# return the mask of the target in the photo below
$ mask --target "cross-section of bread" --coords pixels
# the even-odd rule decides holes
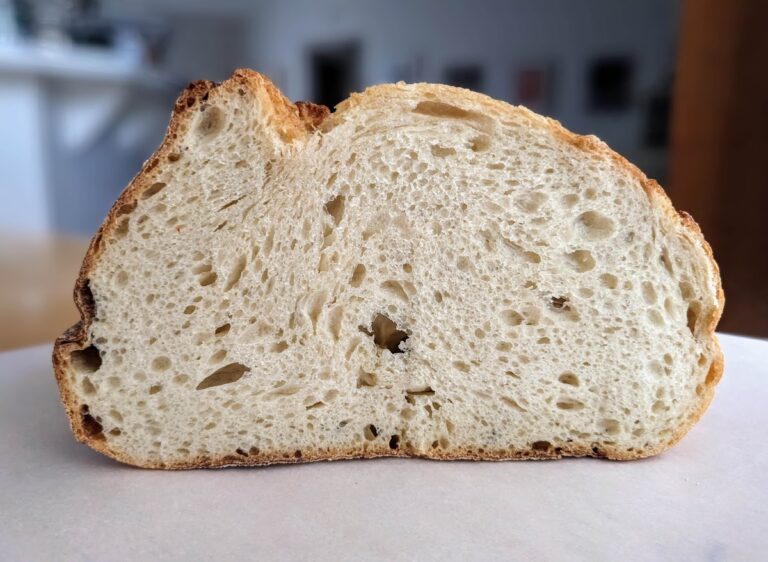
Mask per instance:
[[[508,459],[588,456],[629,459],[654,455],[678,441],[706,409],[723,368],[714,330],[724,303],[717,267],[697,226],[688,215],[677,213],[660,187],[595,138],[573,135],[554,121],[467,90],[429,84],[376,86],[343,102],[333,114],[314,104],[290,104],[265,77],[244,69],[222,84],[195,82],[178,99],[164,143],[119,198],[90,245],[74,294],[83,319],[56,341],[53,366],[76,439],[120,461],[146,467],[177,468],[276,463],[377,456],[419,456],[440,459]]]

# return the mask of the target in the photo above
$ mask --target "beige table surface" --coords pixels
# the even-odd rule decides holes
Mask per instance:
[[[677,447],[653,459],[626,463],[583,459],[535,462],[482,463],[387,459],[257,468],[165,472],[142,470],[120,465],[72,441],[49,366],[49,346],[0,353],[0,560],[582,560],[755,561],[768,559],[768,449],[764,443],[768,422],[768,341],[722,335],[727,370],[709,412]]]
[[[73,302],[72,293],[81,263],[87,249],[88,241],[84,239],[61,236],[35,235],[4,231],[0,231],[0,320],[0,351],[42,343],[53,339],[78,320],[79,315]]]

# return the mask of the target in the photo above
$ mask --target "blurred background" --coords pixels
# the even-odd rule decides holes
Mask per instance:
[[[380,82],[441,82],[470,88],[553,117],[575,132],[596,134],[666,188],[676,207],[690,211],[701,225],[721,266],[728,303],[720,330],[768,337],[768,171],[768,36],[762,29],[768,20],[768,2],[761,0],[420,0],[383,2],[372,0],[0,0],[0,350],[49,341],[78,319],[70,294],[87,242],[118,195],[162,139],[174,98],[189,80],[203,78],[223,81],[236,67],[250,67],[268,75],[291,100],[312,100],[332,107],[352,92]]]

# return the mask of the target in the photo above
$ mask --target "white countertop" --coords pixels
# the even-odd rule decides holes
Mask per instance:
[[[768,557],[768,450],[763,442],[768,424],[768,341],[722,335],[727,369],[708,413],[679,445],[654,459],[624,463],[586,459],[534,462],[482,463],[387,459],[257,468],[166,472],[142,470],[120,465],[73,441],[61,406],[49,364],[49,346],[0,354],[0,560],[189,560],[218,559],[309,560],[670,560],[759,560]]]

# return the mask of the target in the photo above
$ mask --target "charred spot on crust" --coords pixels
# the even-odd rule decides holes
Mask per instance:
[[[74,293],[74,299],[77,305],[83,319],[85,320],[96,315],[95,301],[90,286],[90,280],[86,278],[82,278],[77,282]]]
[[[325,106],[303,101],[300,101],[295,103],[300,118],[303,122],[307,130],[311,131],[317,128],[325,119],[330,114],[330,110]]]

